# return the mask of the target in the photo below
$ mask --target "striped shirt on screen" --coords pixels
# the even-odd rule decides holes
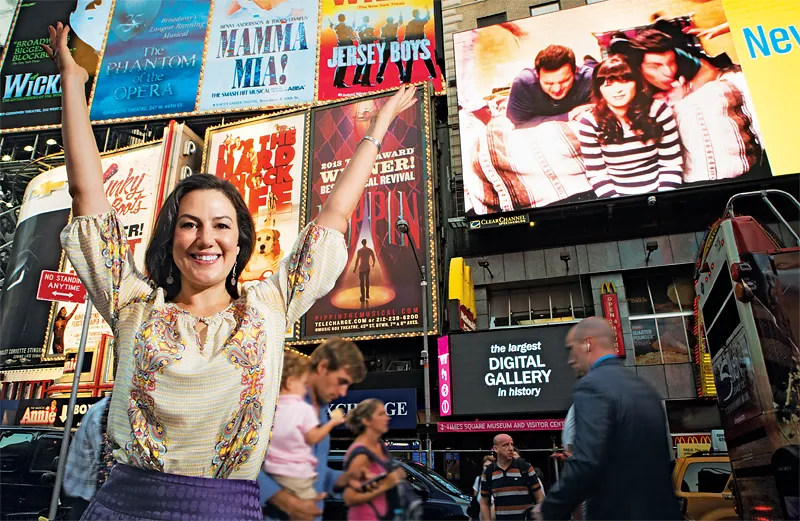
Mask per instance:
[[[611,197],[625,195],[634,195],[677,188],[683,181],[683,150],[672,110],[665,103],[655,100],[651,107],[650,114],[663,129],[663,137],[657,142],[646,143],[629,128],[624,129],[622,144],[600,144],[599,139],[600,129],[592,111],[586,112],[580,123],[579,137],[588,179],[598,197]]]

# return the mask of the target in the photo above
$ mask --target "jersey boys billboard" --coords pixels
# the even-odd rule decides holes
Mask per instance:
[[[313,102],[314,94],[318,8],[317,3],[300,0],[289,0],[275,7],[262,7],[262,2],[231,0],[215,0],[208,35],[202,85],[198,107],[199,111],[264,108]]]
[[[333,336],[366,337],[393,334],[420,334],[422,323],[422,295],[419,282],[420,276],[408,238],[395,229],[397,219],[407,220],[420,262],[425,263],[429,274],[429,288],[436,288],[435,274],[432,270],[432,188],[429,176],[427,126],[425,122],[428,107],[419,91],[420,103],[399,115],[387,133],[362,199],[351,219],[345,238],[349,254],[345,270],[330,293],[315,303],[305,315],[304,338],[312,339]],[[315,110],[312,117],[312,136],[309,175],[308,218],[315,219],[339,176],[343,172],[370,124],[371,119],[387,98],[381,97]]]
[[[377,3],[366,0],[322,0],[319,48],[319,76],[317,97],[319,101],[334,100],[379,89],[389,89],[403,84],[433,80],[434,89],[439,92],[444,90],[442,74],[435,62],[435,25],[432,0],[405,0]]]
[[[12,28],[11,36],[4,49],[0,81],[0,130],[45,127],[59,125],[61,118],[61,78],[54,63],[41,48],[41,44],[49,42],[48,25],[54,25],[59,21],[69,24],[71,29],[68,46],[78,64],[88,71],[90,79],[86,87],[87,98],[90,91],[111,9],[111,0],[97,1],[80,0],[76,1],[20,1]]]

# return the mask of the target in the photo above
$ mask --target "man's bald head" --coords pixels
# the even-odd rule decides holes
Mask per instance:
[[[511,441],[513,443],[512,439],[509,435],[505,434],[499,434],[494,437],[493,442],[493,446],[498,446],[505,442]]]
[[[566,339],[566,344],[570,351],[569,356],[569,362],[579,377],[585,375],[596,361],[603,356],[617,353],[614,345],[615,335],[613,330],[606,320],[598,317],[590,317],[583,320],[570,329]]]
[[[580,322],[572,328],[572,332],[580,340],[591,342],[591,348],[601,351],[609,351],[605,354],[615,352],[614,342],[615,338],[614,331],[606,320],[598,317],[588,317]]]
[[[493,449],[497,456],[498,463],[503,467],[506,467],[509,462],[513,460],[514,444],[512,437],[507,434],[498,434],[493,441]]]

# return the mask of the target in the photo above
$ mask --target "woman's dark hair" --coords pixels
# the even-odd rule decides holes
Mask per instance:
[[[246,204],[237,189],[229,182],[209,174],[195,174],[181,181],[167,198],[158,215],[153,234],[145,255],[145,268],[149,277],[156,285],[165,289],[167,300],[173,300],[181,290],[181,280],[172,256],[173,238],[177,221],[180,201],[186,194],[198,190],[215,190],[224,194],[234,207],[239,232],[238,243],[240,250],[236,260],[237,275],[244,269],[252,254],[254,247],[255,226]],[[237,284],[231,284],[229,275],[225,281],[225,287],[232,298],[237,299],[239,295]],[[174,283],[170,284],[166,282],[172,267]]]
[[[599,88],[607,82],[635,82],[635,95],[627,109],[627,116],[631,124],[631,130],[645,142],[658,141],[663,137],[663,129],[650,113],[653,101],[646,88],[640,73],[632,67],[624,55],[617,54],[610,56],[595,68],[592,83],[592,93],[594,105],[594,113],[599,129],[598,141],[602,144],[619,144],[623,142],[623,129],[616,115],[611,111]]]
[[[356,436],[360,435],[367,429],[363,421],[370,419],[380,407],[385,406],[381,400],[374,398],[370,398],[360,402],[352,411],[347,414],[346,425]]]

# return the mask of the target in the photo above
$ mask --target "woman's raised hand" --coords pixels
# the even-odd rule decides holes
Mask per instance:
[[[394,95],[389,98],[380,109],[375,118],[381,120],[388,126],[398,115],[415,104],[417,100],[416,95],[416,88],[413,86],[403,85],[400,89],[396,91]]]
[[[50,45],[42,44],[42,48],[46,53],[55,63],[62,77],[70,75],[75,75],[81,79],[84,84],[89,78],[87,71],[78,65],[72,56],[67,44],[70,27],[58,22],[56,26],[48,26]]]

